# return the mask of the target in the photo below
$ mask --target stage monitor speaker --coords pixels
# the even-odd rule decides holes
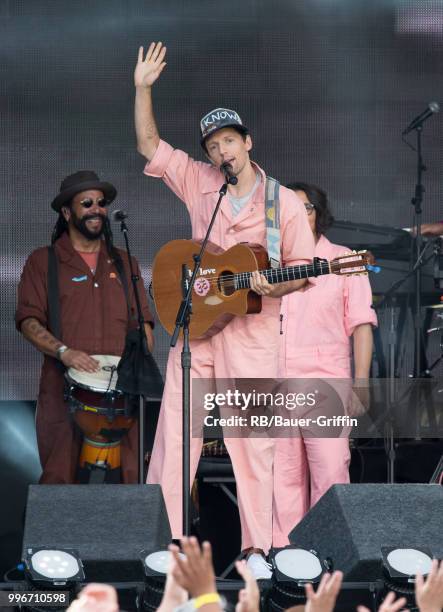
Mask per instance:
[[[160,485],[107,484],[103,485],[33,485],[29,486],[23,544],[23,554],[30,548],[46,546],[75,548],[83,562],[87,581],[134,581],[143,580],[143,570],[140,560],[141,550],[153,551],[166,549],[171,540],[171,533]]]
[[[443,489],[440,485],[417,484],[352,484],[332,486],[289,535],[290,543],[303,548],[316,550],[322,559],[331,558],[334,568],[343,571],[347,581],[371,581],[381,577],[381,546],[391,546],[412,548],[428,546],[434,556],[441,559],[443,555],[443,531],[442,527],[443,505]]]

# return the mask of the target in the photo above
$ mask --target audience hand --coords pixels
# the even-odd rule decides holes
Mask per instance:
[[[305,585],[305,589],[307,601],[306,600],[305,612],[333,612],[338,594],[339,593],[343,577],[343,573],[339,571],[336,571],[332,574],[324,574],[321,580],[316,592],[314,592],[313,586],[309,583]]]
[[[235,609],[235,612],[259,612],[260,598],[260,594],[257,582],[244,560],[242,561],[237,561],[236,566],[237,572],[241,575],[245,582],[245,588],[241,589],[239,592],[238,602]]]
[[[106,584],[91,583],[86,586],[79,594],[76,600],[72,602],[68,609],[68,612],[118,612],[119,608],[117,593],[114,587]]]
[[[395,593],[389,592],[382,604],[379,608],[377,612],[397,612],[403,609],[403,607],[406,603],[406,598],[403,597],[396,600]],[[370,610],[364,606],[357,606],[357,612],[370,612]],[[404,612],[408,612],[406,608]]]
[[[173,572],[175,568],[175,560],[171,555],[171,561],[168,570],[164,593],[160,606],[157,610],[157,612],[169,612],[184,603],[188,600],[188,594],[176,581],[173,575]],[[179,550],[178,546],[170,545],[171,554],[173,548],[178,554]]]
[[[419,608],[420,612],[440,612],[443,608],[443,561],[439,563],[435,558],[432,563],[431,569],[426,579],[426,581],[420,573],[417,574],[416,579],[415,590],[416,602]]]
[[[172,572],[172,575],[179,585],[190,593],[191,597],[198,597],[205,594],[216,592],[216,583],[212,560],[211,546],[209,542],[203,542],[201,551],[197,540],[194,536],[189,538],[183,537],[181,541],[182,552],[186,555],[186,560],[179,557],[177,548],[171,545],[169,548],[175,560],[175,566]]]

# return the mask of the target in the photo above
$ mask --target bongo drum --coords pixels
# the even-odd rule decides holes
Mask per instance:
[[[84,437],[79,463],[80,469],[94,467],[109,470],[120,469],[120,444],[123,437],[129,430],[134,422],[134,418],[125,397],[122,392],[116,389],[117,377],[117,367],[121,357],[104,355],[91,356],[101,364],[96,373],[82,372],[70,367],[65,375],[66,383],[66,391],[65,396],[76,424],[82,432]]]

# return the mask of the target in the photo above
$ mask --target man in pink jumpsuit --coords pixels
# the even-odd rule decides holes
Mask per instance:
[[[333,274],[312,279],[309,289],[285,296],[282,301],[282,327],[279,375],[288,378],[327,378],[349,379],[351,375],[351,336],[353,341],[355,379],[361,381],[368,379],[372,354],[372,326],[377,326],[377,318],[373,309],[371,288],[367,276],[337,276]],[[349,464],[350,460],[349,441],[347,437],[327,438],[301,436],[277,439],[274,466],[274,504],[273,545],[280,548],[288,544],[288,534],[332,484],[349,483]],[[333,244],[323,235],[334,219],[329,211],[326,194],[317,187],[303,183],[291,185],[305,205],[308,219],[316,241],[315,256],[331,260],[350,251],[345,247]]]
[[[145,57],[141,47],[134,77],[136,89],[135,116],[138,150],[149,160],[144,173],[162,179],[187,206],[191,218],[193,239],[203,239],[218,198],[223,176],[219,169],[222,163],[228,162],[239,182],[234,186],[229,184],[227,197],[223,200],[210,237],[210,241],[226,249],[240,242],[258,243],[266,247],[264,192],[265,173],[248,159],[252,141],[236,112],[220,108],[207,114],[201,122],[202,144],[211,164],[196,162],[185,153],[160,140],[152,111],[151,87],[163,70],[166,48],[160,43],[152,43]],[[251,280],[251,289],[264,296],[261,314],[235,318],[219,333],[211,338],[191,342],[192,358],[191,378],[276,377],[278,365],[279,324],[280,299],[273,299],[304,286],[305,280],[271,285],[257,271]],[[242,532],[242,549],[251,552],[252,565],[257,578],[270,578],[270,572],[263,559],[272,543],[272,502],[274,441],[266,438],[236,439],[224,439],[232,461],[236,479]],[[181,412],[182,408],[180,355],[182,347],[177,345],[170,353],[167,368],[165,389],[155,442],[148,475],[148,483],[161,483],[174,539],[182,536],[181,453]],[[281,256],[284,266],[312,260],[314,244],[304,208],[293,192],[282,187],[280,193]],[[191,481],[195,475],[202,447],[202,439],[191,438]]]

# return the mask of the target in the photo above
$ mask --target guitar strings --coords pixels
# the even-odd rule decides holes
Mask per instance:
[[[220,280],[225,281],[230,281],[238,279],[241,280],[247,280],[252,274],[251,270],[246,272],[241,272],[227,275],[211,276],[205,276],[201,277],[208,281],[212,284],[217,285]],[[314,264],[301,264],[298,266],[292,266],[285,268],[257,270],[262,273],[267,272],[271,273],[268,275],[276,274],[281,276],[289,273],[286,271],[295,271],[296,268],[305,268],[307,272],[309,268],[313,273],[314,269]],[[331,268],[331,272],[334,268],[333,262],[323,261],[319,262],[320,271],[322,272]],[[302,275],[298,278],[290,279],[293,280],[298,280],[306,277]]]

